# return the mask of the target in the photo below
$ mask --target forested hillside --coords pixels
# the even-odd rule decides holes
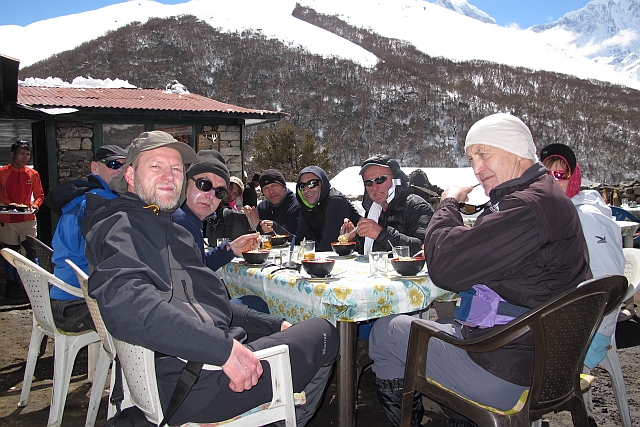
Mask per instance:
[[[136,86],[162,88],[176,78],[192,92],[244,107],[286,111],[292,115],[290,123],[302,134],[309,130],[321,146],[328,149],[333,163],[332,174],[361,161],[374,153],[384,151],[399,158],[404,166],[454,167],[467,165],[463,150],[464,137],[471,124],[488,114],[500,111],[510,112],[522,118],[530,127],[539,148],[551,142],[561,142],[571,145],[577,153],[585,178],[612,183],[640,176],[640,91],[606,83],[581,80],[564,75],[535,71],[479,61],[457,62],[425,55],[406,42],[381,37],[369,30],[349,26],[338,18],[320,15],[311,9],[297,6],[294,16],[340,35],[374,53],[381,60],[372,70],[339,58],[326,59],[266,37],[259,32],[224,33],[190,16],[166,19],[153,19],[145,24],[136,23],[21,70],[19,78],[56,76],[70,82],[76,76],[125,79]],[[249,147],[254,130],[248,133]]]

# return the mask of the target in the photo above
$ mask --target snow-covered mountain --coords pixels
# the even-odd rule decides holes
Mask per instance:
[[[435,4],[458,13],[471,18],[487,23],[492,24],[496,24],[496,20],[485,12],[470,4],[465,0],[437,0]]]
[[[532,27],[531,30],[537,32],[548,41],[591,59],[600,64],[607,66],[636,80],[640,80],[640,0],[593,0],[580,10],[570,12],[554,23]]]
[[[354,26],[370,29],[383,36],[408,41],[425,53],[458,61],[471,60],[483,60],[534,69],[552,71],[576,76],[585,79],[595,79],[624,85],[640,89],[640,81],[632,79],[577,53],[555,46],[537,32],[502,27],[465,16],[457,12],[475,9],[464,0],[451,0],[451,5],[456,11],[422,0],[280,0],[266,3],[258,0],[237,0],[233,2],[206,0],[196,0],[174,5],[165,5],[148,0],[133,0],[92,11],[40,21],[26,26],[0,26],[0,53],[19,58],[23,67],[54,54],[64,51],[135,21],[145,22],[151,17],[165,17],[190,14],[224,31],[234,32],[249,29],[258,30],[267,36],[276,38],[294,46],[301,46],[316,54],[347,58],[366,66],[375,65],[378,60],[372,53],[338,36],[292,17],[296,3],[315,9],[319,13],[336,16]],[[483,15],[479,9],[475,15]],[[119,76],[100,76],[115,78]]]

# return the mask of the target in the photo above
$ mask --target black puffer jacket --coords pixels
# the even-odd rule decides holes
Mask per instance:
[[[231,352],[234,338],[243,341],[247,333],[269,335],[280,330],[282,318],[262,314],[243,306],[230,303],[224,284],[214,272],[203,264],[201,252],[188,230],[172,221],[171,214],[155,210],[134,194],[127,192],[117,199],[109,200],[87,196],[87,216],[83,224],[83,230],[86,240],[86,255],[90,267],[89,294],[97,300],[106,327],[115,338],[150,349],[168,356],[156,358],[156,372],[161,400],[165,409],[184,364],[178,358],[221,366],[226,362]],[[229,382],[222,371],[203,371],[198,382],[191,391],[173,419],[186,421],[189,416],[198,412]]]
[[[285,195],[282,200],[278,205],[274,205],[267,200],[263,200],[258,203],[257,209],[260,220],[272,220],[277,224],[274,231],[278,234],[295,234],[298,226],[300,213],[300,206],[293,192],[287,189]],[[262,232],[262,226],[258,225],[257,230]]]
[[[314,206],[310,206],[302,196],[301,190],[297,190],[296,196],[301,209],[298,227],[296,234],[298,243],[304,238],[308,240],[315,240],[316,251],[332,251],[331,243],[336,241],[345,218],[349,218],[355,225],[361,217],[353,205],[337,190],[332,188],[326,173],[319,166],[309,166],[299,172],[296,183],[300,182],[301,175],[308,173],[316,175],[321,181],[321,194],[319,202]]]
[[[383,229],[373,243],[373,251],[391,251],[390,243],[394,246],[409,246],[411,255],[420,251],[424,241],[427,227],[434,213],[433,207],[422,198],[412,193],[406,174],[398,168],[390,166],[395,179],[400,179],[400,184],[396,186],[395,195],[385,211],[381,212],[378,223]],[[368,214],[372,204],[365,187],[365,195],[363,206]],[[364,254],[364,237],[357,237],[357,251]]]
[[[509,303],[529,308],[535,307],[591,278],[586,244],[577,212],[571,201],[546,173],[546,168],[538,163],[525,171],[522,177],[505,182],[490,191],[492,207],[483,211],[472,228],[464,227],[457,200],[451,198],[443,199],[426,232],[425,253],[430,276],[436,286],[453,291],[464,291],[476,284],[485,284]],[[483,353],[469,353],[470,357],[483,368],[506,381],[525,386],[530,386],[533,367],[533,346],[531,334],[527,334],[494,351]],[[491,332],[494,328],[474,329],[463,327],[463,336],[471,338]]]

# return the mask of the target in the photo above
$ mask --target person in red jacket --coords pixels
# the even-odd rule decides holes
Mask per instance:
[[[0,169],[0,204],[9,207],[0,211],[0,242],[3,247],[19,251],[23,246],[27,255],[31,259],[35,259],[35,254],[30,246],[24,243],[27,235],[36,236],[36,214],[45,199],[39,173],[27,165],[31,155],[31,144],[20,139],[11,145],[11,163]],[[17,297],[20,286],[20,280],[15,268],[5,261],[5,274],[6,280],[5,295],[9,298]],[[14,213],[21,211],[27,212],[24,214]]]

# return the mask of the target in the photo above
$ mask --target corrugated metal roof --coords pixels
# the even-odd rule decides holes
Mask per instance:
[[[123,109],[210,112],[215,112],[245,114],[279,114],[274,111],[249,109],[224,103],[195,94],[176,94],[157,89],[101,88],[64,88],[50,87],[18,86],[18,103],[23,105],[32,106],[91,108],[106,108]]]

